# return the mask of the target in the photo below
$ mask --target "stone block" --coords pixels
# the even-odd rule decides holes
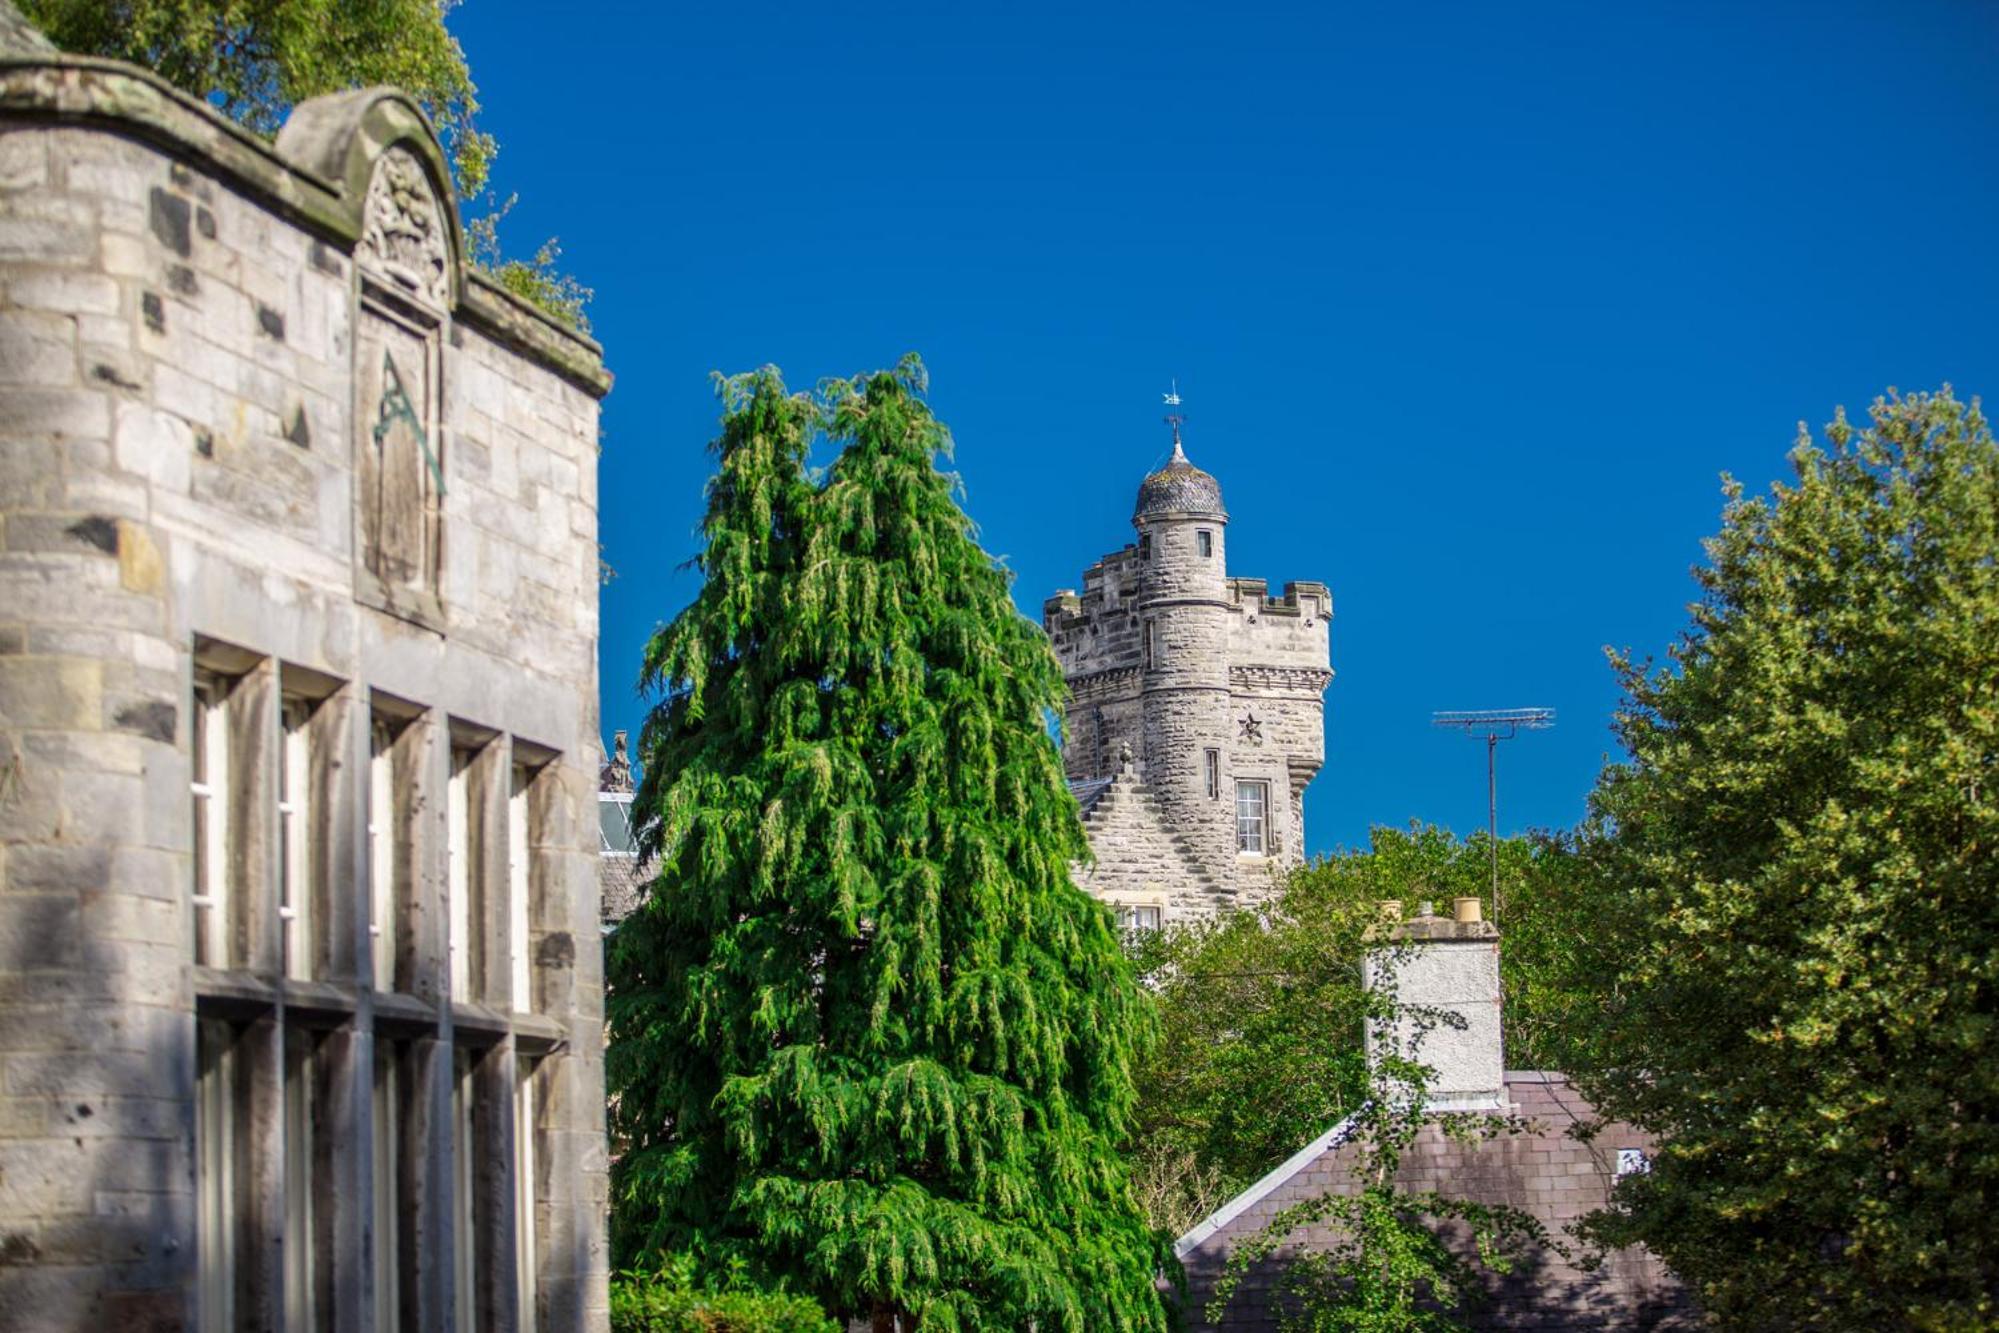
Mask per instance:
[[[21,728],[96,730],[101,727],[102,691],[102,666],[95,661],[0,658],[0,724]]]

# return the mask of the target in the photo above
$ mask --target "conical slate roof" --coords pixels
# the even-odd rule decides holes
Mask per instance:
[[[1176,437],[1173,455],[1166,466],[1146,477],[1139,489],[1134,519],[1167,513],[1190,513],[1227,518],[1217,478],[1191,464]]]

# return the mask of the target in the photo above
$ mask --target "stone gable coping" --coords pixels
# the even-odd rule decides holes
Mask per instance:
[[[149,71],[116,60],[0,46],[0,121],[84,124],[149,143],[219,177],[224,183],[352,255],[359,241],[372,163],[391,145],[403,145],[424,163],[448,215],[452,313],[503,345],[601,399],[613,381],[602,362],[602,347],[463,263],[457,207],[442,147],[417,104],[399,89],[358,89],[309,100],[296,107],[274,145]]]

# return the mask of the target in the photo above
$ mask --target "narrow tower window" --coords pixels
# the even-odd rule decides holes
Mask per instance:
[[[1151,537],[1149,533],[1140,533],[1138,547],[1139,557],[1142,562],[1149,562],[1151,551]]]
[[[1146,621],[1143,627],[1142,640],[1144,670],[1152,670],[1156,664],[1156,638],[1154,621]]]
[[[1208,530],[1196,530],[1198,555],[1202,558],[1210,558],[1212,554],[1212,533]]]
[[[1204,750],[1205,789],[1207,797],[1212,800],[1219,798],[1219,750],[1212,748]]]

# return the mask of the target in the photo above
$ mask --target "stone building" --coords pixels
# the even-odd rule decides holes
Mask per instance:
[[[1096,863],[1076,871],[1079,884],[1115,905],[1129,925],[1147,927],[1259,899],[1272,891],[1280,874],[1303,859],[1303,792],[1323,761],[1323,693],[1332,678],[1329,662],[1330,593],[1322,582],[1291,582],[1273,599],[1265,579],[1230,576],[1226,570],[1227,515],[1217,479],[1188,462],[1175,420],[1173,457],[1140,484],[1133,521],[1138,539],[1086,569],[1081,594],[1063,588],[1044,604],[1043,622],[1071,688],[1066,717],[1065,770],[1080,803]]]
[[[1395,942],[1368,959],[1367,980],[1372,987],[1392,973],[1401,1018],[1370,1032],[1371,1050],[1389,1046],[1435,1070],[1425,1098],[1440,1117],[1501,1115],[1514,1118],[1519,1128],[1495,1137],[1451,1137],[1439,1122],[1426,1125],[1401,1157],[1398,1187],[1522,1209],[1570,1252],[1537,1245],[1508,1275],[1490,1277],[1488,1305],[1471,1319],[1475,1327],[1577,1333],[1587,1330],[1690,1330],[1701,1326],[1678,1282],[1655,1256],[1639,1247],[1609,1253],[1593,1270],[1583,1268],[1568,1226],[1605,1203],[1619,1176],[1646,1168],[1654,1141],[1622,1122],[1596,1125],[1594,1110],[1561,1073],[1505,1070],[1501,1037],[1498,931],[1482,919],[1479,900],[1467,897],[1445,918],[1425,905],[1395,932]],[[1322,1225],[1295,1231],[1275,1257],[1251,1269],[1216,1324],[1204,1313],[1233,1246],[1263,1229],[1280,1211],[1330,1192],[1351,1193],[1359,1151],[1351,1118],[1331,1128],[1176,1241],[1188,1284],[1182,1304],[1190,1331],[1275,1329],[1282,1299],[1275,1282],[1283,1261],[1334,1239]]]
[[[465,266],[444,154],[413,103],[380,89],[300,105],[273,146],[137,68],[49,52],[0,0],[0,858],[0,1324],[12,1329],[574,1330],[606,1327],[606,1181],[597,862],[597,407],[609,383],[595,344],[523,305]]]

